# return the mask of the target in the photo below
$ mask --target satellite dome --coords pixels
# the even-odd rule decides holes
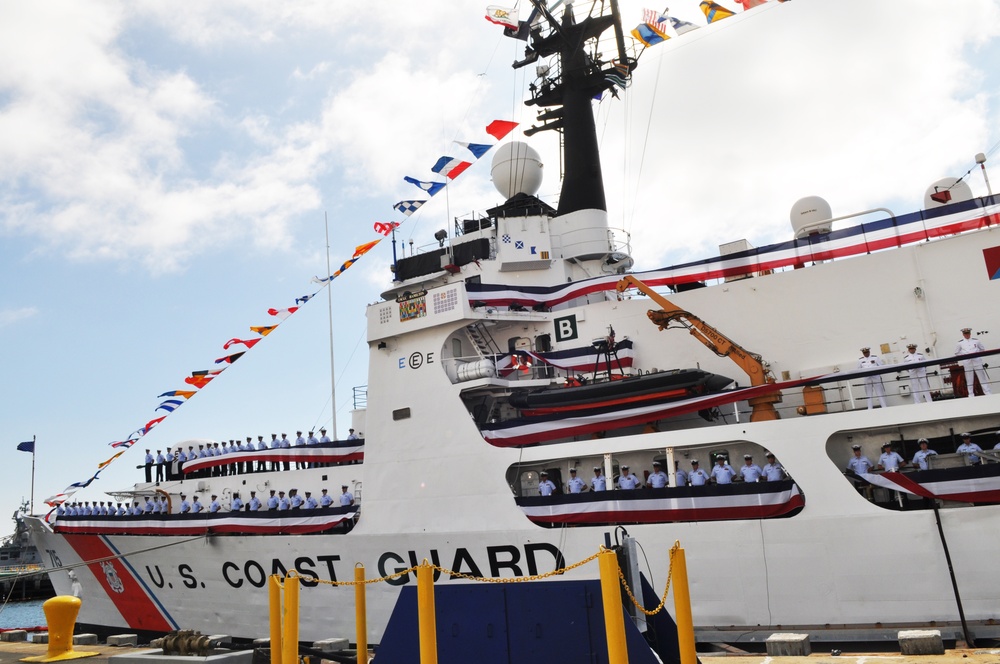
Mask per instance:
[[[828,202],[819,196],[807,196],[797,201],[792,207],[790,213],[790,222],[796,239],[807,236],[811,233],[828,233],[831,229],[832,209]]]
[[[970,186],[964,181],[953,177],[946,177],[935,181],[924,193],[924,209],[935,208],[947,204],[971,200],[973,197]]]
[[[530,195],[535,195],[541,187],[543,165],[537,152],[525,142],[514,141],[503,145],[497,149],[492,161],[491,172],[492,180],[497,191],[508,200],[518,193]]]

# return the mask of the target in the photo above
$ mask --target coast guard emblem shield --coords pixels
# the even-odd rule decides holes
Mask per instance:
[[[121,580],[118,576],[114,566],[112,562],[108,561],[104,562],[101,562],[100,565],[105,574],[106,579],[108,584],[113,591],[120,594],[124,592],[124,586]]]

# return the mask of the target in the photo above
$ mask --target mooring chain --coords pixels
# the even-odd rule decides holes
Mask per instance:
[[[669,553],[670,564],[668,570],[666,585],[659,603],[653,610],[647,610],[636,600],[630,587],[620,566],[618,570],[620,581],[630,599],[637,609],[646,615],[651,616],[656,614],[664,608],[671,583],[674,558],[674,554],[680,547],[679,541],[676,541]]]

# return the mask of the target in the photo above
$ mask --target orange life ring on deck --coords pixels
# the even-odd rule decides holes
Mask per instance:
[[[167,506],[167,512],[168,514],[172,513],[172,502],[170,494],[163,489],[157,488],[154,493],[160,494],[166,498]]]

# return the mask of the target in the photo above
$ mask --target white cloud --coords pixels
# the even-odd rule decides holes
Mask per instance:
[[[33,307],[24,307],[16,309],[0,309],[0,329],[34,317],[39,313],[37,308]]]

